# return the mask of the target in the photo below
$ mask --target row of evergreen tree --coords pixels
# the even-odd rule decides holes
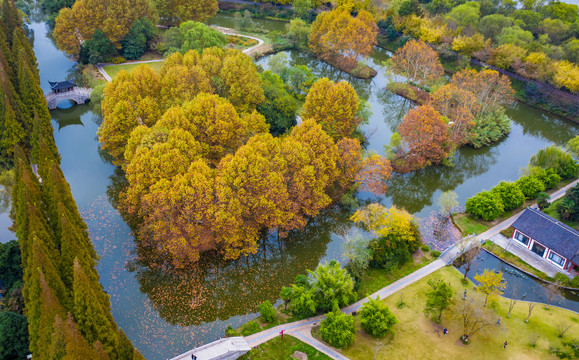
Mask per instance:
[[[68,184],[60,168],[60,160],[54,140],[51,120],[40,84],[35,55],[26,35],[23,22],[12,0],[1,0],[0,57],[0,166],[5,169],[13,167],[15,172],[15,183],[12,194],[12,217],[21,252],[24,277],[23,292],[29,326],[30,348],[34,359],[90,359],[131,360],[143,358],[116,324],[111,314],[109,296],[103,291],[96,268],[98,257],[90,239],[85,222],[80,215]]]

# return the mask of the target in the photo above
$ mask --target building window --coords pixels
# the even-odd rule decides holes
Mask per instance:
[[[548,256],[551,261],[559,265],[559,266],[563,266],[565,262],[565,259],[558,255],[552,252],[550,252],[549,256]]]
[[[538,243],[537,242],[533,242],[533,246],[531,247],[531,251],[532,251],[541,257],[544,257],[545,250],[546,248]]]
[[[529,237],[526,236],[518,232],[517,231],[515,238],[522,243],[526,245],[530,244],[529,243]]]

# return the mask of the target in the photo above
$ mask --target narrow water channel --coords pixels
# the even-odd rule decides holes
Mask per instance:
[[[289,284],[295,276],[325,260],[341,258],[343,241],[340,235],[346,234],[351,226],[348,210],[330,209],[313,220],[304,231],[293,233],[285,241],[272,236],[264,236],[259,252],[255,255],[227,263],[209,258],[195,268],[179,273],[168,273],[146,256],[139,257],[130,229],[113,205],[117,194],[123,183],[123,178],[99,147],[96,133],[102,117],[87,105],[52,111],[55,139],[62,157],[62,169],[70,185],[79,208],[88,225],[92,240],[101,259],[98,269],[104,289],[110,294],[114,319],[148,360],[168,359],[193,347],[220,338],[228,325],[235,327],[252,317],[257,305],[265,300],[276,301],[281,286]],[[453,167],[432,167],[415,173],[393,177],[388,195],[377,200],[387,205],[394,204],[424,218],[434,209],[437,197],[445,190],[456,190],[461,203],[482,189],[492,187],[501,180],[515,179],[520,169],[537,150],[554,143],[560,145],[579,133],[579,126],[518,103],[508,112],[513,120],[512,132],[507,138],[491,147],[477,150],[469,148],[460,149]],[[385,90],[387,79],[378,64],[388,56],[386,51],[377,50],[368,63],[381,71],[373,80],[357,80],[321,62],[294,51],[286,53],[292,64],[304,64],[312,68],[317,75],[352,82],[361,97],[370,103],[373,113],[364,130],[369,136],[369,149],[380,153],[404,115],[411,106],[406,100]],[[29,25],[34,32],[34,47],[38,60],[43,90],[48,90],[48,82],[74,77],[75,64],[59,51],[48,36],[45,24],[38,22]],[[7,215],[3,214],[0,218],[2,242],[13,238],[5,227]],[[282,23],[256,20],[264,27],[275,31]],[[369,193],[361,193],[360,201],[373,200]],[[212,22],[227,26],[222,16]],[[266,67],[266,57],[258,62]]]

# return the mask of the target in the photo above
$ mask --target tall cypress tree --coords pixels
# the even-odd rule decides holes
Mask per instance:
[[[118,338],[116,332],[116,327],[110,314],[110,307],[104,306],[94,292],[94,284],[91,284],[78,260],[75,259],[74,266],[74,280],[73,284],[74,302],[73,315],[78,324],[79,329],[86,339],[89,344],[94,344],[98,339],[103,345],[109,355],[115,353],[118,346]],[[112,358],[117,358],[113,355]]]
[[[35,349],[40,350],[36,353],[46,353],[50,348],[53,341],[52,337],[54,333],[54,327],[56,318],[63,318],[66,314],[65,310],[61,305],[55,293],[40,271],[40,284],[41,288],[40,305],[40,316],[37,336],[36,339]]]
[[[83,359],[108,360],[108,356],[103,357],[102,353],[96,351],[94,346],[91,346],[83,336],[73,318],[69,315],[66,322],[66,360]]]

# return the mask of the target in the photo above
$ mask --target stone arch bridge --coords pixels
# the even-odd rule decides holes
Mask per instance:
[[[45,96],[49,110],[56,109],[59,103],[65,100],[71,100],[79,104],[85,104],[90,100],[90,96],[92,92],[92,89],[88,88],[75,87],[67,91],[62,91],[58,92],[52,91],[46,94]]]

